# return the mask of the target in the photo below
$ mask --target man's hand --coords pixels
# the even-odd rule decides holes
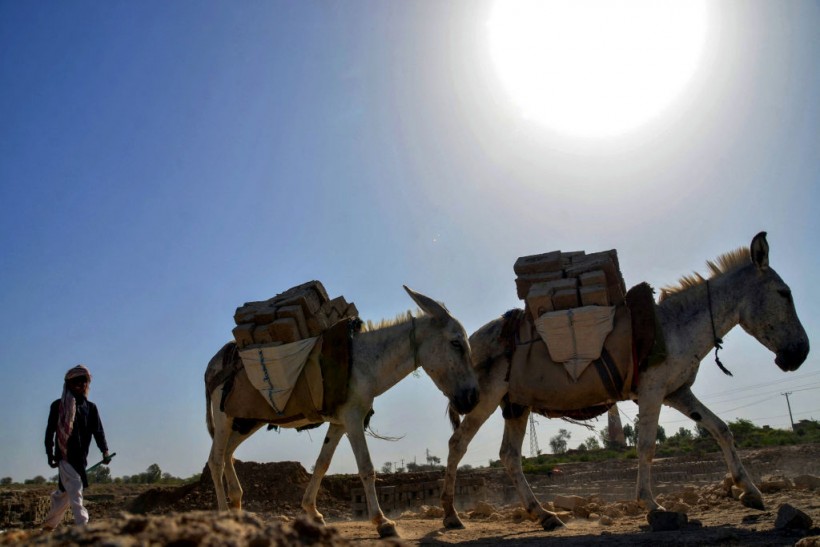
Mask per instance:
[[[112,459],[108,451],[107,451],[103,453],[103,459],[102,464],[104,465],[108,465],[111,461]]]
[[[56,468],[58,467],[58,463],[55,456],[50,454],[48,456],[47,454],[48,461],[48,465],[52,468]]]

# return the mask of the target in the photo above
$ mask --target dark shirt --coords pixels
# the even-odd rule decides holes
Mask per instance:
[[[64,459],[71,464],[81,477],[84,487],[88,487],[87,478],[85,471],[90,444],[93,437],[99,449],[103,453],[107,452],[108,448],[102,423],[96,405],[85,398],[81,399],[77,398],[77,405],[73,429],[67,443],[67,454],[62,454],[56,439],[59,414],[60,398],[51,403],[45,439],[45,446],[46,452],[49,456],[54,455],[57,461]]]

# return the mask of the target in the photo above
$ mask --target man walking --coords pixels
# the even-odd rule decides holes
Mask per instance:
[[[103,455],[103,463],[107,465],[110,461],[109,453],[101,420],[96,405],[87,399],[91,378],[90,370],[82,365],[77,365],[66,373],[62,396],[51,404],[45,439],[45,447],[50,467],[59,469],[59,480],[58,489],[51,494],[52,503],[50,511],[43,524],[43,529],[52,530],[60,523],[66,510],[71,507],[75,524],[84,525],[88,522],[88,512],[83,505],[83,488],[88,486],[86,470],[88,452],[92,436]]]

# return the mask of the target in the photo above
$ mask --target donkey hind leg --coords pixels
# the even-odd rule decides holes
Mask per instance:
[[[229,503],[231,509],[238,510],[242,510],[242,504],[243,490],[239,482],[234,465],[234,461],[233,454],[239,445],[262,427],[263,422],[257,422],[249,430],[237,431],[232,429],[228,439],[224,457],[224,475],[227,488],[227,495]]]
[[[733,441],[733,436],[727,425],[696,398],[689,388],[682,388],[667,396],[665,403],[703,426],[719,444],[734,482],[743,492],[739,500],[747,507],[763,510],[764,506],[762,495],[743,466]]]
[[[469,413],[465,417],[461,423],[454,431],[449,441],[449,447],[447,464],[441,496],[441,501],[444,512],[444,527],[451,529],[462,529],[464,525],[454,507],[455,487],[457,467],[466,452],[471,441],[480,428],[492,414],[498,406],[500,398],[487,397],[482,393],[479,398],[479,404]]]
[[[345,427],[356,460],[360,478],[362,481],[367,502],[369,520],[376,526],[380,538],[397,537],[398,533],[394,522],[386,518],[381,509],[377,497],[375,485],[375,470],[367,447],[363,424],[365,415],[361,414],[354,419],[350,417],[345,420]]]
[[[661,402],[661,398],[652,394],[639,394],[638,403],[639,407],[637,451],[638,459],[638,465],[636,495],[637,500],[644,505],[647,510],[665,510],[654,498],[651,487],[651,467],[654,456]]]
[[[213,482],[217,500],[218,509],[221,511],[228,511],[228,506],[225,491],[223,484],[223,473],[225,465],[226,450],[231,433],[232,419],[222,412],[217,408],[212,410],[214,432],[213,432],[212,445],[208,460],[208,464]],[[210,404],[214,405],[214,398]]]
[[[303,496],[302,503],[302,507],[309,518],[321,524],[325,524],[323,516],[317,509],[316,500],[320,484],[329,467],[332,457],[339,442],[345,431],[343,426],[339,424],[330,424],[308,485]]]
[[[512,481],[525,508],[530,515],[535,516],[546,532],[565,526],[555,513],[545,510],[536,499],[523,474],[521,459],[521,448],[526,431],[530,410],[526,409],[521,416],[505,420],[503,438],[500,450],[500,458],[505,467],[509,477]]]

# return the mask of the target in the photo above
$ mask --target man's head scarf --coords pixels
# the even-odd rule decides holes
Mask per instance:
[[[59,407],[58,425],[57,432],[57,443],[63,458],[67,458],[67,446],[68,440],[72,432],[76,413],[76,400],[73,394],[69,389],[68,384],[72,379],[80,377],[87,377],[90,385],[91,377],[89,369],[83,365],[78,365],[68,370],[65,376],[62,396]],[[88,385],[86,385],[86,390],[84,396],[88,394]]]

